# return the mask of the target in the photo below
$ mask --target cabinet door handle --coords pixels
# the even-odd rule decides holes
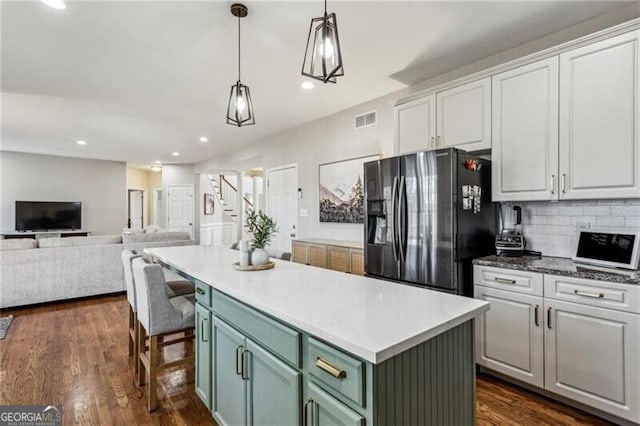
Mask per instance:
[[[236,348],[236,374],[238,375],[242,375],[242,369],[241,364],[242,352],[244,349],[243,345],[241,345]]]
[[[551,188],[551,194],[554,195],[555,193],[555,174],[552,174],[551,176],[551,180],[550,184]]]
[[[205,294],[205,290],[201,289],[203,288],[198,287],[197,286],[195,290],[197,294],[203,295]]]
[[[574,290],[574,294],[581,296],[589,297],[594,298],[604,298],[604,293],[597,293],[587,292],[576,289]]]
[[[208,321],[208,318],[203,318],[201,322],[200,332],[201,338],[201,342],[207,343],[209,339],[205,340],[205,327],[204,325],[205,321]]]
[[[547,325],[548,329],[552,329],[551,324],[551,313],[552,309],[550,306],[547,310]]]
[[[308,408],[309,404],[313,404],[314,400],[310,397],[304,404],[303,409],[303,426],[309,426],[308,423],[309,416],[308,415]],[[313,405],[311,405],[311,406],[313,410]],[[313,417],[312,420],[313,422]]]
[[[249,380],[249,376],[246,373],[247,368],[246,367],[245,354],[251,352],[247,349],[244,349],[241,354],[241,378],[244,380]]]
[[[561,177],[561,181],[562,193],[566,193],[566,175],[564,172]]]
[[[534,309],[534,318],[535,326],[538,327],[539,325],[539,321],[538,317],[539,313],[539,305],[536,305]]]
[[[319,357],[316,357],[316,366],[327,373],[336,378],[341,379],[345,379],[347,376],[347,372],[329,362]]]
[[[516,280],[503,278],[499,277],[495,277],[494,280],[497,282],[505,284],[516,284]]]

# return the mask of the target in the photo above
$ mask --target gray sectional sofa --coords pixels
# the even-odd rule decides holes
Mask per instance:
[[[193,245],[198,244],[185,232],[167,232],[141,233],[80,237],[50,238],[38,240],[30,239],[14,239],[0,240],[0,308],[4,308],[111,293],[125,291],[121,254],[124,249],[141,250],[150,247]]]

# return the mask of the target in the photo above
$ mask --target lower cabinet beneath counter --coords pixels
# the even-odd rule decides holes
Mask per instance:
[[[476,323],[476,361],[478,365],[525,383],[591,408],[604,417],[608,414],[635,424],[640,424],[640,286],[519,271],[518,276],[529,276],[531,282],[545,284],[523,289],[514,284],[514,270],[480,266],[476,265],[474,269],[475,297],[491,303],[491,310],[481,316]],[[488,276],[496,277],[491,284],[485,281]]]
[[[298,263],[359,275],[364,275],[364,252],[362,248],[350,247],[338,242],[332,244],[329,240],[316,240],[312,239],[308,241],[302,240],[294,240],[292,243],[292,261]]]
[[[197,281],[195,285],[203,291],[198,293],[196,335],[196,391],[220,426],[254,425],[303,426],[343,425],[348,426],[396,425],[413,423],[421,425],[440,425],[444,424],[475,425],[475,371],[473,359],[473,319],[378,364],[369,363],[262,313]],[[293,343],[297,348],[297,355],[290,350]]]

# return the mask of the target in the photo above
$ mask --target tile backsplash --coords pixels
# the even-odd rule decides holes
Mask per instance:
[[[527,242],[527,249],[539,251],[548,256],[569,257],[573,256],[578,235],[580,229],[585,227],[614,232],[637,232],[640,228],[640,200],[621,200],[564,201],[552,202],[514,202],[502,203],[502,208],[505,227],[512,228],[513,219],[511,214],[513,206],[522,206],[522,224],[520,231],[525,235]]]

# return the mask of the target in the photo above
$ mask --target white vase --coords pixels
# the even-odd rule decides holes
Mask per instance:
[[[263,265],[269,262],[269,257],[266,251],[262,248],[254,248],[251,254],[251,264],[254,265]]]

